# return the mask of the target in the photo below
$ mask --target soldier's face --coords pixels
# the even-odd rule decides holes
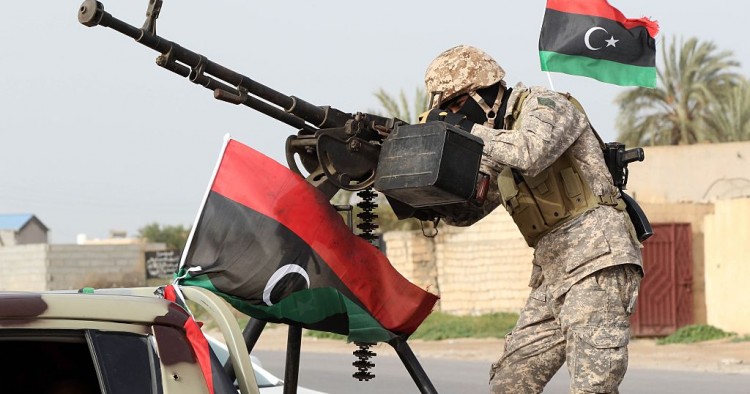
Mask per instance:
[[[469,97],[469,95],[462,95],[457,98],[450,103],[446,108],[448,110],[452,112],[453,113],[457,113],[463,106],[466,101]]]

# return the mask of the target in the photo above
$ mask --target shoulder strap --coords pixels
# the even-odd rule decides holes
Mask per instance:
[[[605,143],[591,123],[583,107],[578,100],[574,98],[571,94],[566,92],[567,93],[560,93],[570,102],[585,116],[589,125],[597,139],[599,143],[601,148],[604,150],[606,147]]]

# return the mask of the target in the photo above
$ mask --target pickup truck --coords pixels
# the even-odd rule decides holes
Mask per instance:
[[[209,340],[204,355],[194,349],[185,323],[191,317],[182,307],[157,295],[155,288],[100,289],[82,292],[0,292],[0,353],[6,358],[0,371],[0,393],[78,394],[99,393],[146,393],[161,394],[226,393],[259,394],[266,392],[258,388],[258,381],[267,382],[263,374],[256,375],[239,327],[227,304],[218,296],[204,289],[195,287],[180,287],[185,297],[207,311],[223,336],[223,341]],[[213,349],[221,345],[221,358],[231,360],[236,380],[232,382]],[[281,392],[277,386],[273,392]]]

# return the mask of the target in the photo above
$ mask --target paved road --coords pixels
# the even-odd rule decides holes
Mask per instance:
[[[359,382],[350,376],[356,369],[350,364],[355,360],[354,356],[331,353],[304,353],[302,357],[299,385],[333,394],[420,393],[397,357],[389,356],[378,356],[373,359],[376,365],[372,372],[377,376],[374,380],[367,382]],[[622,394],[634,393],[641,394],[699,394],[709,393],[732,394],[750,394],[750,374],[725,374],[658,370],[631,369],[620,388]],[[422,359],[422,365],[440,394],[487,393],[488,366],[486,362],[442,359]],[[276,351],[257,351],[253,353],[260,358],[265,368],[280,377],[284,376],[284,352]],[[546,388],[545,393],[568,393],[569,379],[564,366]]]

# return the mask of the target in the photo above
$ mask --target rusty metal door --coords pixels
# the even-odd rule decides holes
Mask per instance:
[[[678,329],[693,322],[693,299],[692,288],[693,268],[691,227],[689,223],[653,223],[654,235],[644,243],[643,254],[645,277],[642,282],[638,301],[635,313],[631,317],[632,334],[636,336],[666,336]]]

